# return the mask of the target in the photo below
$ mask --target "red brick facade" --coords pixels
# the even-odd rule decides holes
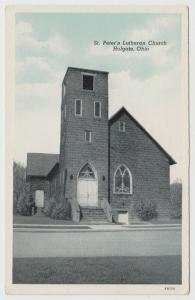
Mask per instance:
[[[98,198],[108,198],[108,74],[106,73],[90,71],[89,74],[94,75],[94,91],[83,90],[82,86],[83,80],[83,74],[87,73],[88,74],[86,70],[75,70],[70,68],[66,74],[63,82],[66,86],[66,91],[65,96],[62,95],[61,139],[60,164],[60,172],[67,170],[66,187],[66,198],[77,198],[77,177],[80,170],[83,165],[88,162],[93,166],[97,173],[98,181]],[[82,116],[75,116],[75,100],[79,98],[82,102]],[[101,104],[101,118],[94,117],[94,102],[98,100]],[[85,142],[85,131],[91,131],[91,142]],[[64,107],[66,104],[66,114],[64,118]]]
[[[129,214],[129,220],[133,219],[135,215],[133,208],[135,203],[139,201],[154,201],[157,206],[159,219],[169,217],[170,192],[169,189],[169,165],[175,163],[171,157],[162,148],[128,112],[123,108],[108,121],[108,73],[96,71],[73,68],[68,68],[62,84],[61,124],[59,166],[57,165],[51,171],[44,180],[39,178],[35,179],[34,176],[31,180],[31,190],[34,198],[34,190],[39,189],[44,189],[46,199],[54,194],[56,190],[61,191],[64,195],[64,199],[78,199],[78,174],[81,169],[87,162],[94,168],[97,177],[98,191],[98,206],[100,206],[100,201],[104,198],[108,199],[113,211],[113,216],[117,215],[119,211],[127,211]],[[114,175],[116,170],[121,164],[125,165],[130,171],[132,183],[132,189],[131,193],[125,194],[116,194],[114,190]],[[93,76],[93,90],[88,90],[83,89],[83,75]],[[94,116],[94,104],[97,100],[100,103],[101,111],[100,117]],[[75,100],[81,100],[79,104],[81,108],[81,115],[76,115],[75,110]],[[123,121],[125,125],[124,132],[119,130],[119,122]],[[86,141],[85,136],[85,132],[91,132],[91,141]]]
[[[110,202],[113,209],[125,208],[129,213],[129,218],[133,218],[133,205],[138,201],[145,201],[150,200],[156,202],[158,213],[159,218],[169,217],[170,192],[169,175],[169,161],[163,152],[159,149],[154,141],[150,139],[146,133],[141,129],[127,113],[121,112],[117,119],[110,123]],[[120,164],[124,164],[130,170],[132,177],[132,194],[123,194],[123,195],[114,193],[114,174],[117,168]],[[125,122],[125,132],[119,132],[119,122],[121,121]]]

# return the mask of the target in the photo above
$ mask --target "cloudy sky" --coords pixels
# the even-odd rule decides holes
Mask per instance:
[[[171,179],[181,177],[180,161],[182,157],[181,148],[181,92],[180,88],[181,82],[180,23],[180,16],[173,14],[134,14],[130,13],[124,14],[112,14],[46,13],[18,13],[16,17],[16,74],[15,159],[26,164],[26,152],[36,152],[59,153],[59,139],[61,92],[61,83],[68,66],[102,70],[109,71],[109,112],[110,116],[123,106],[133,115],[174,158],[179,164],[171,168]],[[146,41],[150,40],[167,42],[166,46],[151,47],[149,51],[121,53],[112,51],[112,47],[94,47],[94,40],[123,41]]]

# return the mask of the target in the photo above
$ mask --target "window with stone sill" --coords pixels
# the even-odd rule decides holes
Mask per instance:
[[[101,118],[101,102],[97,101],[95,101],[94,104],[94,117],[97,118]]]
[[[86,130],[85,133],[85,142],[87,142],[91,143],[91,131]]]
[[[75,116],[82,116],[82,100],[78,99],[76,99],[75,102]]]

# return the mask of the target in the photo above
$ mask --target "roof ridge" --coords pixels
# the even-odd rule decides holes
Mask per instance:
[[[156,145],[168,158],[171,165],[174,164],[176,164],[176,162],[168,153],[152,136],[136,119],[132,116],[124,106],[123,106],[109,119],[109,123],[113,123],[115,120],[119,115],[119,114],[123,112],[127,114],[130,119],[132,119],[132,120],[141,130],[147,134],[147,135]]]

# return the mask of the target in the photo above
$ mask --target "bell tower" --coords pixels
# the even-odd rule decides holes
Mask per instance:
[[[101,199],[108,197],[108,72],[107,72],[69,67],[62,83],[61,121],[60,146],[60,174],[61,188],[64,188],[65,198],[73,198],[77,200],[81,206],[99,206]]]

